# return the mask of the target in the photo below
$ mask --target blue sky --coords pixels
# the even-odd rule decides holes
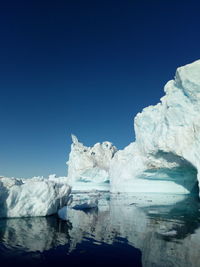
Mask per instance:
[[[1,3],[0,14],[0,102],[0,146],[1,150],[0,159],[0,175],[24,177],[54,173],[61,175],[66,175],[66,165],[71,143],[70,134],[74,132],[84,144],[88,145],[107,140],[112,142],[120,149],[127,145],[134,139],[133,120],[134,116],[146,106],[157,103],[163,94],[163,86],[168,80],[173,78],[177,67],[191,62],[200,58],[200,22],[199,18],[200,4],[196,1],[127,0],[123,1],[59,1],[31,1],[9,1]]]

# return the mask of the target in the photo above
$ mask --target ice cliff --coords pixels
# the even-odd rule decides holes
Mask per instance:
[[[0,217],[20,217],[43,216],[50,215],[56,213],[59,209],[67,204],[69,193],[70,195],[70,188],[65,181],[55,181],[56,178],[46,179],[39,178],[25,179],[23,180],[14,178],[0,177]]]
[[[149,106],[136,116],[134,122],[136,141],[127,146],[124,150],[117,150],[108,142],[102,144],[97,144],[93,147],[87,148],[80,144],[74,136],[73,140],[72,149],[69,159],[69,180],[74,182],[83,179],[95,181],[97,172],[97,180],[110,180],[110,192],[158,192],[186,194],[197,189],[197,181],[200,181],[200,114],[200,60],[177,69],[174,80],[169,81],[164,88],[165,95],[160,99],[160,103],[154,106]],[[93,156],[92,152],[96,153]]]

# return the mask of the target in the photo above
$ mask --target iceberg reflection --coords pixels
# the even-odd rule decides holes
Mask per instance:
[[[112,196],[108,204],[107,209],[104,207],[87,213],[81,210],[67,209],[67,216],[73,226],[69,233],[71,237],[70,249],[72,250],[86,238],[92,237],[99,243],[104,242],[111,244],[117,240],[123,239],[128,240],[128,243],[138,249],[142,252],[142,262],[143,266],[186,266],[200,266],[200,261],[199,257],[200,249],[199,245],[200,241],[200,221],[199,202],[190,196],[168,196],[170,205],[166,205],[166,200],[163,200],[165,204],[156,205],[156,199],[162,199],[161,195],[154,196],[155,200],[146,195],[146,201],[144,201],[144,196],[139,195],[135,196],[121,194],[117,196]],[[174,204],[171,203],[174,198]]]
[[[23,250],[27,252],[42,252],[50,249],[54,247],[68,243],[69,237],[68,232],[71,226],[68,222],[63,222],[56,217],[53,216],[49,217],[40,217],[12,219],[4,219],[0,220],[0,242],[4,244],[7,248],[12,249],[18,249]]]
[[[157,202],[163,197],[158,195],[151,199],[147,194],[145,197],[140,195],[135,196],[126,194],[120,194],[118,195],[111,195],[110,200],[107,196],[101,195],[98,201],[99,204],[98,208],[90,209],[84,211],[71,208],[66,208],[66,215],[67,221],[63,221],[56,217],[40,218],[28,218],[0,220],[0,256],[5,255],[5,251],[11,253],[18,251],[30,256],[37,255],[40,260],[44,263],[60,259],[74,261],[78,259],[83,261],[92,257],[97,258],[103,254],[107,263],[115,255],[122,259],[128,265],[127,261],[134,266],[139,266],[142,259],[142,265],[147,267],[152,266],[179,266],[183,267],[190,266],[195,267],[200,265],[199,255],[200,251],[199,243],[200,243],[200,210],[199,202],[190,196],[168,196],[170,205],[166,205],[166,195],[163,201]],[[134,260],[138,262],[134,265]],[[91,260],[91,265],[95,263]],[[174,202],[172,206],[172,199]]]

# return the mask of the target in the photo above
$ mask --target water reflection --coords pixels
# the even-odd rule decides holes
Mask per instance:
[[[27,252],[36,252],[34,251],[42,252],[51,248],[68,243],[69,237],[69,231],[72,226],[69,222],[64,222],[53,216],[49,217],[42,217],[14,219],[4,219],[0,220],[0,242],[4,244],[9,249],[19,249],[23,250]]]
[[[101,196],[99,200],[99,208],[85,211],[68,208],[67,213],[67,221],[62,221],[56,217],[40,218],[32,218],[0,220],[0,257],[7,257],[4,255],[20,255],[21,258],[30,256],[31,260],[44,264],[50,260],[51,262],[68,259],[72,262],[79,260],[78,264],[87,259],[92,261],[86,264],[94,265],[94,261],[90,259],[101,257],[104,254],[104,264],[110,265],[109,259],[113,261],[113,255],[118,255],[118,260],[123,259],[123,266],[140,266],[142,259],[142,266],[148,267],[153,266],[165,267],[172,266],[179,266],[183,267],[190,266],[195,267],[200,265],[199,255],[200,251],[200,221],[199,202],[195,199],[191,197],[182,197],[172,205],[160,204],[156,206],[156,201],[150,201],[148,197],[145,203],[134,196],[128,195],[113,196],[109,199],[105,196]]]

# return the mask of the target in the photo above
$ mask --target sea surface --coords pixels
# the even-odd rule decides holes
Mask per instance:
[[[99,203],[98,208],[81,210],[72,208],[67,209],[66,221],[60,219],[56,216],[31,218],[9,219],[0,219],[0,266],[83,266],[120,266],[169,267],[173,266],[188,267],[196,267],[200,266],[200,204],[197,198],[189,196],[163,195],[139,195],[135,196],[128,194],[110,195],[106,193],[99,194]]]

